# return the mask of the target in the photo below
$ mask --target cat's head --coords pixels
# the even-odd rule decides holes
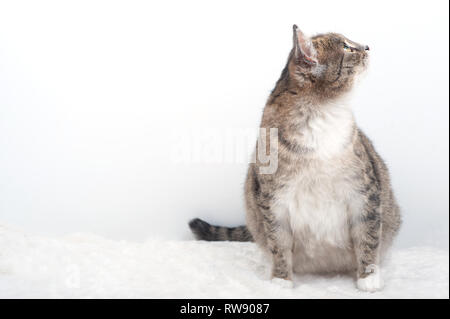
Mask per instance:
[[[291,53],[288,66],[291,77],[298,82],[299,86],[306,88],[325,97],[330,97],[337,96],[350,90],[354,81],[356,75],[365,70],[368,62],[368,46],[359,44],[348,39],[342,35],[335,33],[320,34],[310,38],[304,35],[295,24],[293,27],[293,36],[294,44]]]

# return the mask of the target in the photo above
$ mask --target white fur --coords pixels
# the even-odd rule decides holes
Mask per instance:
[[[336,103],[322,106],[319,114],[309,121],[307,127],[304,128],[301,133],[301,142],[304,147],[315,150],[315,155],[321,158],[329,158],[338,154],[349,141],[354,125],[354,119],[352,111],[345,101],[343,101]]]
[[[374,272],[364,278],[359,278],[357,281],[357,286],[360,290],[368,292],[374,292],[382,289],[384,285],[379,268],[375,265],[369,265],[368,269],[369,268],[373,269]]]
[[[343,249],[350,249],[351,245],[349,222],[351,215],[361,204],[361,199],[354,192],[348,184],[344,175],[340,176],[340,172],[335,170],[335,166],[323,160],[313,165],[306,171],[300,172],[284,194],[283,199],[278,202],[277,209],[274,210],[280,219],[287,221],[293,233],[295,243],[301,243],[303,253],[312,258],[317,254],[322,255],[326,252],[322,251],[329,246]]]

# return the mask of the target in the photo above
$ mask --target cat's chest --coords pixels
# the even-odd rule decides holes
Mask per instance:
[[[355,186],[349,179],[345,170],[327,163],[304,170],[293,176],[285,188],[279,195],[282,199],[278,208],[278,217],[288,223],[296,239],[308,245],[309,249],[313,250],[323,244],[341,247],[349,247],[350,240],[349,222],[356,206],[360,205],[360,198],[355,190]]]
[[[354,130],[354,119],[353,114],[350,108],[344,105],[334,105],[330,106],[324,106],[321,114],[314,117],[310,120],[297,132],[293,133],[295,138],[304,148],[312,151],[317,158],[324,159],[335,157],[339,155],[350,143]]]
[[[287,176],[283,183],[284,187],[278,191],[275,213],[281,222],[290,226],[296,240],[306,245],[306,249],[315,250],[321,248],[324,244],[341,247],[347,247],[351,244],[349,226],[353,214],[361,204],[361,198],[357,191],[358,187],[353,176],[355,176],[352,146],[352,138],[355,126],[352,111],[343,105],[329,105],[323,107],[321,114],[309,120],[293,138],[310,152],[307,156],[309,160],[289,163],[290,167],[298,167],[295,174]]]

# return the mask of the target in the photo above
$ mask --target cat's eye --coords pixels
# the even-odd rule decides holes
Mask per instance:
[[[353,51],[351,47],[346,43],[344,41],[343,46],[344,50],[350,52],[352,52]]]

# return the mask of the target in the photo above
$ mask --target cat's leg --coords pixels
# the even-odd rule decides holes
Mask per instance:
[[[365,199],[363,211],[354,218],[351,228],[351,233],[354,250],[356,255],[357,269],[357,286],[360,290],[372,292],[382,289],[383,285],[379,265],[379,259],[381,235],[382,230],[381,217],[381,210],[378,195],[372,194]]]
[[[293,275],[292,253],[293,245],[293,235],[287,220],[280,219],[276,219],[274,213],[269,209],[263,209],[262,211],[264,219],[264,227],[267,245],[267,246],[272,258],[272,281],[284,287],[293,287],[292,277]]]

